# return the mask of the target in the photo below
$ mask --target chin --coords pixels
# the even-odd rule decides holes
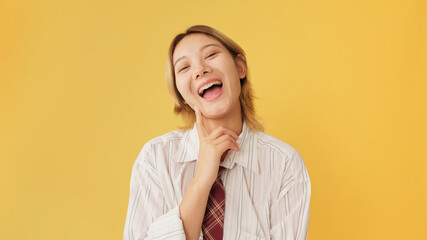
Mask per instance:
[[[224,102],[219,101],[214,104],[211,104],[205,105],[204,112],[205,117],[215,119],[224,118],[232,113],[233,109],[233,105],[232,104],[228,102],[224,103]]]
[[[224,116],[229,112],[229,108],[225,105],[220,103],[215,103],[217,104],[208,104],[208,106],[205,105],[203,113],[204,115],[205,116],[209,118],[219,118]]]
[[[227,111],[221,110],[207,110],[204,115],[207,118],[214,119],[225,118],[223,117],[227,116]]]

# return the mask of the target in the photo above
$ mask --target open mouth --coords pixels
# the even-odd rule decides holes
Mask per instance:
[[[223,86],[222,82],[218,81],[214,81],[205,85],[199,89],[199,95],[204,99],[209,100],[214,98],[220,94]]]

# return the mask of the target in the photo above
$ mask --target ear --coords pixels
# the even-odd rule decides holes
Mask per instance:
[[[240,79],[242,79],[246,77],[247,71],[247,66],[245,57],[241,54],[238,54],[235,58],[235,62],[238,74]]]

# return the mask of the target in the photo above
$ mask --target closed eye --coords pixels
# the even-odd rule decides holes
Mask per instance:
[[[185,66],[181,68],[177,71],[180,72],[181,72],[187,69],[188,67],[189,69],[189,66]]]
[[[206,58],[209,58],[214,56],[218,53],[217,52],[213,52],[209,54]]]

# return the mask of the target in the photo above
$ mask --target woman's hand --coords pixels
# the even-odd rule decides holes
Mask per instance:
[[[216,180],[222,155],[228,150],[233,150],[238,151],[240,150],[236,141],[238,138],[237,134],[229,129],[222,127],[215,128],[209,135],[206,129],[201,112],[195,107],[196,123],[199,140],[199,152],[196,171],[193,179],[189,185],[184,195],[179,207],[181,220],[182,220],[185,233],[187,239],[198,239],[199,237],[206,206],[211,188],[215,180]]]
[[[199,150],[198,161],[195,176],[201,184],[205,186],[210,188],[216,179],[220,164],[222,155],[228,150],[240,151],[239,147],[236,141],[238,139],[238,135],[231,130],[221,126],[214,129],[209,135],[206,129],[204,123],[202,113],[195,106],[196,123],[199,140]]]

